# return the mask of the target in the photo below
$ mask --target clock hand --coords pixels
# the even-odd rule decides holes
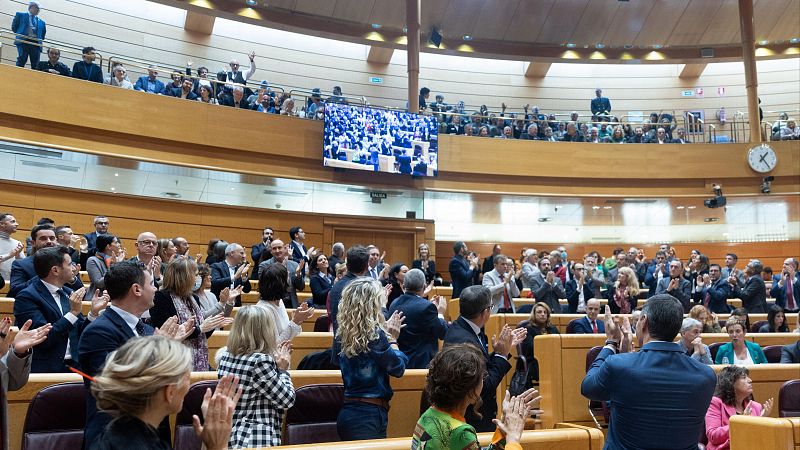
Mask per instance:
[[[765,153],[761,155],[759,162],[765,162],[763,163],[768,164],[765,160],[766,155],[767,157],[767,153]]]

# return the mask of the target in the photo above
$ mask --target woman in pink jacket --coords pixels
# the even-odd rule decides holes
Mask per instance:
[[[762,405],[753,400],[752,382],[747,367],[731,365],[723,368],[719,373],[716,389],[705,418],[707,442],[706,450],[725,450],[730,448],[729,422],[731,416],[736,415],[769,416],[773,403],[772,397]]]

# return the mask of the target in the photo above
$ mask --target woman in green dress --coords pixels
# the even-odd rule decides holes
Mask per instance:
[[[465,421],[464,414],[469,405],[475,404],[475,410],[480,411],[480,398],[486,366],[482,353],[474,346],[467,344],[458,344],[445,346],[430,363],[425,392],[432,406],[422,414],[415,427],[411,450],[481,450],[475,429]],[[525,422],[533,407],[541,399],[535,389],[531,389],[516,397],[511,397],[507,390],[503,404],[503,420],[494,419],[497,428],[488,449],[521,450],[520,441]]]

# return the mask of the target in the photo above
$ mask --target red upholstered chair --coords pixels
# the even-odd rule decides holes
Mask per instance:
[[[47,387],[38,392],[29,405],[23,428],[22,450],[51,450],[78,449],[82,447],[86,413],[86,389],[83,382],[72,382],[53,385]]]
[[[763,347],[763,351],[766,357],[768,363],[779,363],[781,358],[781,353],[782,345],[772,345]]]
[[[331,331],[331,322],[329,316],[319,316],[315,321],[313,332],[326,332]]]
[[[201,409],[203,398],[207,389],[210,387],[213,393],[217,384],[217,380],[208,380],[195,383],[191,385],[184,399],[183,407],[177,415],[176,419],[174,437],[174,450],[196,450],[201,448],[202,443],[194,431],[192,416],[196,415],[203,420]]]
[[[767,324],[769,322],[766,320],[759,320],[761,321],[757,321],[751,325],[750,332],[753,333],[758,333],[760,329],[762,326]]]
[[[716,342],[708,345],[712,362],[716,361],[716,355],[720,347],[726,343],[724,342]]]
[[[796,379],[785,382],[781,387],[779,391],[778,399],[779,417],[800,417],[800,379]]]
[[[296,389],[295,393],[296,397],[294,405],[286,412],[286,429],[282,445],[308,444],[340,441],[337,430],[337,418],[344,401],[344,388],[342,384],[313,384]]]

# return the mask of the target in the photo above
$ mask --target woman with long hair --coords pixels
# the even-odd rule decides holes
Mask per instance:
[[[134,337],[108,356],[102,372],[93,379],[91,392],[97,402],[98,409],[112,413],[116,416],[106,427],[96,440],[85,443],[89,450],[126,450],[131,449],[168,450],[172,448],[169,442],[161,439],[156,431],[166,416],[178,413],[182,409],[184,398],[189,389],[192,364],[191,350],[178,342],[162,336]],[[241,394],[238,388],[238,381],[233,377],[224,377],[219,381],[213,396],[210,389],[206,392],[201,409],[203,413],[203,426],[197,416],[193,416],[194,428],[204,447],[209,450],[227,450],[234,408]]]
[[[338,328],[335,339],[334,349],[341,349],[338,355],[345,392],[345,402],[338,416],[337,429],[341,440],[381,439],[386,437],[389,403],[393,394],[389,381],[389,376],[402,377],[409,358],[398,348],[397,342],[403,319],[402,313],[397,311],[386,321],[382,311],[386,304],[385,290],[378,281],[363,276],[353,281],[344,289],[338,311]]]
[[[304,302],[297,308],[290,318],[283,301],[288,289],[288,271],[285,265],[280,263],[274,263],[261,270],[259,277],[259,290],[260,298],[257,305],[266,309],[273,315],[274,326],[271,328],[275,334],[276,342],[290,341],[302,332],[302,323],[313,315],[315,309]]]
[[[769,416],[773,405],[773,399],[768,399],[763,406],[753,400],[752,382],[749,376],[749,370],[745,367],[732,365],[723,368],[719,373],[715,392],[705,418],[706,435],[708,439],[707,450],[724,450],[730,448],[730,438],[729,427],[730,417],[736,415]]]
[[[383,284],[392,286],[391,290],[387,298],[387,308],[391,305],[392,301],[404,294],[404,289],[403,284],[405,275],[409,269],[404,263],[394,263],[388,271],[387,277]]]
[[[425,273],[426,281],[428,284],[434,279],[436,272],[436,268],[435,261],[430,258],[430,250],[428,244],[423,243],[418,246],[418,258],[412,261],[412,268],[416,268],[421,270]]]
[[[785,313],[782,307],[773,304],[769,308],[767,319],[767,324],[761,326],[758,331],[759,333],[786,332],[790,331],[786,321]]]
[[[620,267],[618,270],[618,276],[615,282],[607,285],[606,297],[608,301],[608,306],[612,314],[630,314],[636,307],[638,302],[639,286],[639,282],[635,273],[630,267]]]
[[[98,235],[95,245],[96,253],[88,258],[86,265],[86,269],[91,283],[84,298],[85,301],[90,301],[97,290],[102,291],[105,287],[104,278],[105,274],[112,265],[118,262],[125,260],[126,256],[125,250],[121,246],[119,239],[115,236],[111,234]]]
[[[193,371],[209,371],[209,359],[207,338],[211,336],[215,329],[232,324],[233,318],[225,317],[221,314],[204,318],[202,308],[197,297],[193,292],[193,287],[198,274],[196,262],[190,258],[178,258],[167,264],[163,277],[161,289],[155,294],[153,307],[150,309],[151,323],[154,327],[161,327],[169,318],[176,316],[179,324],[189,323],[195,330],[182,341],[192,350],[193,364]]]
[[[538,362],[534,356],[534,338],[540,335],[555,334],[559,334],[558,329],[552,325],[550,320],[551,310],[547,304],[542,302],[537,302],[534,306],[530,315],[528,323],[526,326],[527,330],[527,335],[521,344],[521,354],[525,357],[529,367],[529,379],[527,387],[531,387],[534,380],[538,382],[539,374],[539,369]]]
[[[288,371],[291,360],[291,344],[287,341],[277,342],[273,331],[275,327],[273,316],[265,309],[255,305],[241,306],[229,335],[226,347],[221,348],[218,354],[218,376],[237,376],[243,388],[243,393],[234,413],[232,431],[229,443],[230,448],[245,448],[279,446],[281,442],[282,419],[285,411],[293,405],[295,400],[295,391]]]
[[[703,326],[702,333],[722,333],[721,327],[717,319],[716,314],[712,313],[703,305],[694,305],[689,312],[689,317],[699,321]]]
[[[327,296],[333,284],[334,280],[329,271],[329,261],[325,254],[321,251],[310,257],[310,277],[309,282],[311,287],[313,304],[318,307],[325,308],[327,304]]]
[[[418,420],[412,439],[412,447],[417,449],[444,450],[480,449],[475,429],[467,423],[464,414],[470,405],[476,405],[473,410],[480,410],[481,392],[486,371],[485,359],[477,347],[469,344],[454,344],[445,347],[439,351],[430,364],[426,379],[425,394],[431,405]],[[521,450],[520,441],[526,418],[530,415],[531,409],[542,397],[537,397],[538,391],[531,389],[516,397],[510,397],[507,390],[503,405],[503,419],[494,419],[498,431],[504,440],[488,446],[487,450],[505,447],[506,450]]]

